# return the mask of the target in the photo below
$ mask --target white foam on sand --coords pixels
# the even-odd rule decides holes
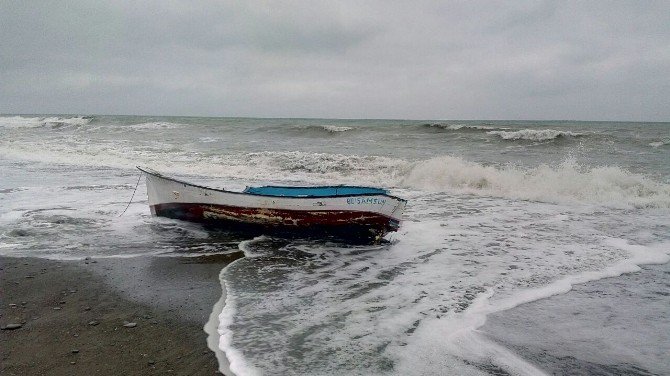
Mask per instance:
[[[225,284],[223,277],[225,270],[225,266],[220,272],[219,277],[221,284],[222,293],[220,298],[213,307],[208,320],[203,329],[206,334],[207,332],[207,344],[209,349],[214,352],[218,362],[220,372],[225,375],[229,375],[231,374],[229,362],[225,352],[220,349],[220,339],[219,328],[220,324],[219,317],[225,307],[227,296]]]
[[[416,368],[420,367],[418,374],[441,374],[451,369],[455,371],[460,369],[449,356],[459,359],[464,359],[471,364],[493,364],[515,375],[544,375],[544,372],[505,348],[489,340],[477,330],[485,324],[487,315],[497,312],[508,310],[523,304],[569,292],[574,285],[622,275],[622,274],[640,271],[640,265],[649,264],[662,264],[670,261],[670,242],[656,244],[651,246],[633,245],[624,239],[612,238],[605,240],[604,244],[628,252],[629,257],[603,269],[584,272],[567,276],[541,287],[517,291],[511,296],[501,299],[496,299],[494,291],[490,290],[476,299],[470,307],[461,313],[449,314],[439,319],[427,320],[416,330],[409,345],[402,348],[398,355],[401,360],[398,368],[402,374],[404,370],[410,370],[417,375]]]
[[[239,300],[239,306],[226,318],[235,332],[235,345],[242,351],[245,358],[263,372],[316,374],[341,373],[358,374],[369,364],[369,374],[384,373],[380,363],[389,358],[393,365],[392,374],[441,374],[450,370],[455,374],[484,374],[474,364],[481,358],[465,364],[458,348],[487,346],[487,358],[498,357],[494,365],[527,374],[536,368],[514,357],[510,351],[480,338],[479,343],[461,342],[447,348],[438,326],[450,320],[457,327],[477,328],[485,316],[466,316],[458,307],[473,306],[470,296],[480,296],[488,289],[501,287],[510,295],[521,286],[538,286],[542,281],[534,280],[524,284],[526,276],[540,275],[558,279],[567,271],[594,269],[618,257],[617,251],[581,243],[591,241],[592,230],[565,214],[557,214],[555,206],[548,204],[512,203],[501,200],[464,199],[445,196],[416,198],[396,242],[381,248],[347,248],[319,247],[314,244],[292,245],[285,250],[272,250],[273,246],[240,247],[253,259],[243,259],[249,268],[235,271],[258,270],[252,278],[263,286],[262,290],[228,291]],[[316,256],[285,265],[278,260],[253,266],[256,256],[271,255],[276,257],[296,249]],[[247,289],[246,283],[232,280],[233,288]],[[447,219],[443,210],[450,211],[455,207],[465,214],[452,213]],[[547,233],[573,235],[547,239]],[[418,322],[417,332],[409,334],[414,322]],[[578,250],[573,254],[562,254],[573,247]],[[273,317],[272,322],[264,323],[267,314]],[[263,284],[276,278],[280,283]],[[574,259],[583,260],[574,266]],[[347,365],[339,361],[349,359]]]
[[[229,364],[229,368],[232,373],[241,376],[243,375],[248,376],[259,375],[262,373],[247,362],[243,354],[240,350],[233,346],[233,331],[228,327],[234,322],[234,318],[236,311],[235,301],[229,293],[226,297],[225,304],[219,316],[219,340],[218,347],[224,352]],[[220,371],[224,373],[222,363],[219,363]]]
[[[225,275],[227,270],[239,260],[236,260],[224,267],[220,274],[221,287],[223,292],[222,297],[213,309],[212,313],[208,322],[205,326],[205,330],[208,334],[208,345],[216,354],[219,361],[219,371],[227,375],[232,374],[240,376],[245,375],[252,376],[261,374],[261,372],[252,365],[248,363],[241,351],[233,346],[233,331],[230,326],[234,323],[234,319],[236,312],[236,304],[233,294],[228,293],[225,281]],[[262,241],[266,238],[262,236],[253,239],[241,242],[237,247],[244,252],[246,257],[250,257],[249,253],[249,245],[255,242]],[[213,326],[217,327],[217,337],[212,330]]]

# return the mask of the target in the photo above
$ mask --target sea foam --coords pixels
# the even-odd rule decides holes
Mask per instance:
[[[323,125],[322,128],[329,132],[334,133],[343,132],[348,131],[354,129],[351,127],[342,126],[328,125]]]
[[[306,131],[313,131],[317,133],[322,133],[335,134],[350,131],[355,129],[353,127],[333,125],[327,124],[311,124],[307,125],[301,124],[299,125],[293,125],[289,129]]]
[[[227,365],[219,359],[219,369],[223,374],[228,369],[236,375],[254,376],[261,375],[260,371],[248,362],[240,350],[233,346],[233,336],[234,332],[231,328],[236,314],[236,304],[234,294],[229,292],[225,282],[225,275],[227,270],[235,264],[235,261],[223,268],[220,274],[220,279],[225,298],[225,302],[222,307],[218,316],[218,349],[224,353],[228,361]],[[240,242],[238,248],[242,251],[249,257],[249,245],[255,242],[262,241],[266,238],[261,236],[253,239]],[[210,336],[207,342],[214,341],[214,337]],[[213,313],[214,315],[218,307],[214,307]],[[215,350],[218,358],[220,353]],[[210,322],[214,318],[210,316]],[[210,346],[214,346],[213,342]]]
[[[492,363],[513,374],[522,375],[542,375],[547,374],[507,349],[493,342],[477,331],[485,324],[487,315],[497,312],[508,310],[523,304],[569,292],[574,285],[622,275],[640,270],[640,265],[649,264],[662,264],[670,261],[670,243],[662,243],[646,246],[630,244],[626,239],[611,238],[604,241],[606,246],[618,248],[628,253],[629,257],[599,270],[591,270],[563,277],[555,281],[540,287],[516,291],[511,296],[496,300],[495,290],[491,289],[480,295],[465,311],[447,315],[439,319],[425,320],[415,333],[408,346],[404,346],[399,354],[402,361],[398,367],[400,372],[419,369],[421,374],[438,374],[450,369],[457,372],[463,368],[452,359],[466,359],[469,364],[483,364]]]
[[[670,140],[664,140],[660,141],[657,141],[649,143],[649,146],[651,146],[655,148],[658,148],[664,146],[670,145]]]
[[[616,166],[594,167],[584,167],[569,159],[557,166],[542,165],[534,168],[524,168],[513,166],[500,167],[483,165],[456,157],[444,156],[416,163],[401,180],[400,185],[411,188],[436,191],[454,191],[463,193],[549,202],[579,202],[608,205],[618,207],[670,207],[670,185],[661,183],[641,174],[632,173]]]
[[[134,124],[126,126],[125,128],[140,130],[150,130],[171,129],[178,128],[182,126],[181,124],[169,122],[163,122],[159,121],[157,122],[150,122]]]

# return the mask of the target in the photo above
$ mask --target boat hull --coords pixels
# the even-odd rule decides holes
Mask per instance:
[[[290,237],[330,237],[344,240],[365,242],[373,241],[389,232],[396,231],[399,223],[374,213],[353,212],[274,210],[255,208],[243,208],[231,206],[191,203],[169,203],[153,205],[151,211],[157,216],[201,223],[209,227],[257,235],[263,234]]]
[[[147,187],[150,208],[153,215],[200,223],[211,227],[257,235],[263,234],[293,237],[328,237],[355,242],[372,242],[380,240],[385,234],[398,229],[401,214],[406,202],[393,196],[376,194],[328,197],[277,197],[233,192],[195,185],[146,171],[147,175]]]

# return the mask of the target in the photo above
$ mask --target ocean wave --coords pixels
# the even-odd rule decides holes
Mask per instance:
[[[117,143],[112,149],[106,144],[92,144],[86,140],[73,139],[69,145],[62,145],[46,142],[36,142],[28,145],[0,142],[0,155],[7,157],[76,165],[132,168],[136,165],[145,165],[167,173],[197,175],[258,182],[305,182],[315,184],[365,184],[416,190],[445,192],[557,203],[585,203],[617,207],[647,207],[670,208],[670,184],[659,182],[645,175],[631,172],[616,166],[589,167],[580,165],[573,160],[567,160],[557,166],[542,165],[534,168],[486,165],[452,156],[443,156],[421,161],[410,161],[392,157],[301,152],[271,152],[194,155],[188,151],[167,145],[156,145],[152,148],[138,148]]]
[[[305,130],[320,133],[334,134],[354,130],[354,127],[340,126],[325,124],[312,124],[310,125],[295,125],[291,127],[291,129],[305,131]]]
[[[446,130],[459,131],[459,130],[468,131],[484,131],[500,129],[507,129],[505,128],[498,128],[486,125],[481,125],[459,124],[452,124],[432,123],[424,124],[424,126],[432,128],[438,128]]]
[[[526,169],[512,166],[504,167],[487,166],[456,157],[444,156],[416,163],[409,171],[401,182],[401,186],[434,191],[453,191],[472,194],[559,203],[586,203],[599,204],[616,207],[653,207],[670,208],[670,185],[658,182],[644,175],[633,173],[616,166],[594,167],[590,168],[578,165],[574,160],[567,160],[557,167],[545,165]]]
[[[182,124],[167,122],[147,122],[146,123],[132,124],[125,127],[138,130],[165,129],[171,129],[178,128],[182,126]]]
[[[255,178],[267,178],[275,175],[286,176],[288,171],[297,180],[319,183],[325,183],[336,181],[351,183],[363,180],[370,184],[390,185],[407,167],[409,163],[401,159],[376,156],[366,156],[320,153],[295,152],[269,152],[251,153],[229,157],[228,161],[234,162],[235,168],[246,169],[251,167]]]
[[[486,134],[496,135],[505,140],[518,140],[541,141],[545,141],[563,138],[584,136],[582,135],[584,134],[567,131],[563,131],[547,129],[545,130],[524,129],[516,131],[506,131],[502,130],[490,131]]]
[[[327,125],[323,125],[322,128],[329,132],[333,133],[349,131],[349,130],[353,130],[355,128],[343,126]]]
[[[90,123],[92,118],[87,116],[65,117],[35,117],[13,116],[8,117],[0,117],[0,127],[11,128],[29,128],[46,127],[57,128],[69,126],[82,126]]]
[[[658,148],[664,146],[670,145],[670,140],[661,140],[663,141],[658,141],[649,143],[649,146],[656,148]]]

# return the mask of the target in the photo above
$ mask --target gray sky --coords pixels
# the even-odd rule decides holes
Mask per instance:
[[[208,0],[186,1],[16,1],[0,1],[0,113],[58,113],[292,117],[444,119],[561,119],[670,121],[670,1],[582,1],[578,2],[538,1],[220,1]]]

